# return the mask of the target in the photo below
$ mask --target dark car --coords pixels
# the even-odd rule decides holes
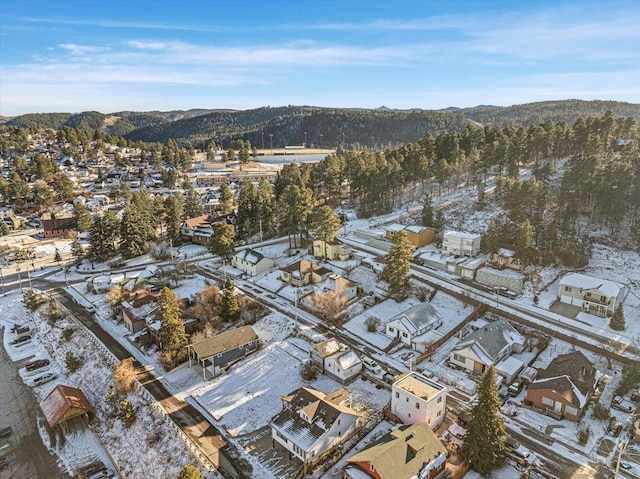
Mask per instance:
[[[613,435],[611,436],[617,437],[619,436],[622,430],[623,426],[623,424],[617,420],[616,419],[615,417],[611,417],[608,425],[607,430],[608,434]]]
[[[30,372],[44,367],[49,365],[50,364],[50,360],[46,359],[38,359],[40,360],[35,360],[30,362],[25,365],[25,369]]]
[[[383,376],[383,380],[389,384],[393,384],[395,381],[395,375],[394,375],[390,373],[385,373]]]
[[[10,342],[11,345],[18,345],[29,341],[33,338],[29,335],[27,335],[18,338]]]

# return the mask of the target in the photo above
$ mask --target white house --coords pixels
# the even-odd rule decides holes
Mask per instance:
[[[613,314],[617,306],[622,304],[625,293],[625,286],[611,281],[577,273],[572,273],[565,275],[560,281],[559,300],[564,303],[574,305],[580,307],[583,311],[603,317]]]
[[[398,338],[404,343],[415,349],[414,339],[430,330],[440,327],[442,323],[442,315],[428,302],[424,302],[416,305],[392,318],[386,325],[385,330],[385,334],[392,338]]]
[[[356,297],[358,292],[358,284],[338,274],[333,273],[322,283],[315,290],[316,294],[326,294],[332,291],[344,297],[346,301],[350,301]]]
[[[322,367],[324,374],[333,378],[339,381],[343,384],[347,383],[358,377],[363,366],[362,362],[358,356],[346,345],[337,341],[334,337],[311,346],[310,353],[310,359]]]
[[[480,251],[481,237],[479,234],[455,231],[446,231],[443,236],[442,249],[445,252],[453,255],[473,257],[477,255]]]
[[[312,462],[327,451],[343,442],[353,434],[361,425],[361,416],[347,405],[350,393],[346,389],[341,389],[328,394],[309,388],[303,387],[282,398],[283,402],[283,410],[271,421],[273,447],[277,443],[288,450],[290,459],[294,456],[306,463]]]
[[[275,266],[275,262],[271,259],[252,249],[246,249],[237,252],[232,258],[232,265],[236,268],[244,272],[250,276],[255,276],[270,269]]]
[[[398,417],[404,424],[412,424],[420,422],[428,424],[432,430],[437,428],[444,419],[446,414],[446,408],[447,388],[415,371],[410,371],[399,376],[393,384],[390,411],[394,415]]]
[[[472,332],[458,342],[450,352],[449,361],[452,365],[466,370],[471,373],[483,373],[491,365],[495,365],[514,353],[521,353],[525,349],[526,339],[505,319],[501,319],[478,329]],[[507,373],[512,370],[513,365],[506,363],[504,368]]]

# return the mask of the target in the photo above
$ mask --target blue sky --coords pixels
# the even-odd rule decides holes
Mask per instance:
[[[1,0],[0,5],[0,115],[11,116],[29,112],[58,112],[185,109],[194,108],[249,108],[292,104],[340,107],[443,108],[448,106],[503,105],[567,98],[619,100],[640,103],[640,2],[536,1],[491,2],[473,1],[285,1],[109,1]]]

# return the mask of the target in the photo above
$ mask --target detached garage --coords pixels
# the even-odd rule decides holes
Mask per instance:
[[[80,418],[85,425],[92,419],[94,410],[83,392],[79,389],[63,385],[59,385],[41,402],[40,406],[49,426],[55,430],[56,428],[62,433],[66,433],[70,431],[69,422],[76,418]]]

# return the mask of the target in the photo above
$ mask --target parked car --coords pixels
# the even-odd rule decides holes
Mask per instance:
[[[615,417],[611,417],[607,428],[607,433],[615,437],[619,436],[622,430],[623,426],[623,424],[618,421],[617,421]]]
[[[102,469],[91,475],[88,479],[109,479],[115,477],[114,473],[111,469],[105,468],[106,469]]]
[[[393,384],[395,381],[395,375],[394,375],[390,373],[385,373],[383,376],[383,380],[389,384]]]
[[[502,296],[506,297],[510,299],[514,299],[517,297],[517,293],[514,292],[504,287],[499,287],[497,290],[498,294]]]
[[[533,458],[531,452],[517,441],[511,443],[517,444],[517,447],[508,447],[507,457],[514,461],[519,465],[527,465],[531,464]]]
[[[522,380],[518,378],[508,387],[508,395],[512,397],[514,397],[518,395],[522,391],[524,384]]]
[[[370,372],[374,374],[379,374],[382,372],[382,368],[372,359],[366,356],[361,359],[365,368],[366,369]]]
[[[51,360],[47,359],[39,359],[30,362],[25,365],[25,369],[30,372],[33,371],[37,370],[49,365]]]
[[[612,407],[621,411],[630,413],[636,409],[637,405],[628,400],[620,396],[615,396],[612,402]]]
[[[29,335],[25,335],[27,336],[22,336],[17,338],[10,342],[11,345],[15,346],[19,346],[28,342],[33,338]]]
[[[37,377],[27,381],[27,384],[33,387],[35,387],[40,386],[53,380],[57,378],[57,375],[53,373],[49,372]]]
[[[84,307],[86,308],[85,309],[88,313],[93,314],[97,311],[93,305],[88,305]]]

